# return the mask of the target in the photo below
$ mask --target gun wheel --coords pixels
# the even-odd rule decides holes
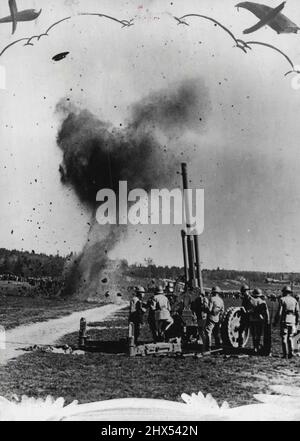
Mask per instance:
[[[223,344],[230,347],[234,348],[243,347],[247,344],[249,337],[249,327],[245,319],[245,309],[242,307],[230,307],[226,312],[225,318],[222,325],[222,334]]]

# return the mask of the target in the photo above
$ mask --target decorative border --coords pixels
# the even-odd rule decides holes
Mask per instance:
[[[201,392],[192,395],[182,394],[181,397],[184,403],[155,399],[132,398],[116,399],[91,403],[81,404],[75,401],[64,407],[65,400],[61,397],[57,399],[49,396],[44,400],[23,396],[21,400],[12,402],[0,396],[0,421],[93,421],[180,421],[276,421],[280,420],[291,421],[300,420],[300,388],[290,386],[276,385],[269,388],[280,395],[257,394],[253,396],[261,403],[230,408],[226,401],[220,406],[210,394],[204,396]]]

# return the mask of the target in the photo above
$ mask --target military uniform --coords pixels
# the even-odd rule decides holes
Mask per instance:
[[[296,332],[299,321],[299,305],[296,299],[290,295],[293,293],[289,287],[285,287],[283,290],[283,295],[279,301],[279,305],[274,325],[280,320],[280,331],[282,342],[283,358],[291,358],[293,355],[293,342],[292,337]]]
[[[245,330],[249,327],[249,311],[251,308],[250,295],[248,286],[244,284],[244,285],[241,286],[240,293],[241,293],[238,298],[242,295],[242,308],[244,308],[241,313],[240,326],[239,330],[238,345],[241,349],[243,342],[243,334]]]
[[[202,294],[201,294],[192,302],[191,307],[192,312],[196,315],[198,328],[199,339],[202,345],[205,345],[206,340],[205,331],[205,327],[207,318],[208,306],[208,299]]]
[[[152,336],[154,342],[156,342],[158,336],[157,331],[155,315],[156,307],[156,303],[154,299],[154,296],[153,296],[148,300],[147,304],[148,310],[148,322],[149,326]]]
[[[132,322],[134,325],[134,340],[135,344],[137,344],[140,333],[140,329],[141,325],[143,322],[143,316],[145,312],[146,311],[142,302],[141,293],[142,295],[145,291],[141,289],[137,288],[136,292],[130,302],[129,318],[129,322]]]
[[[262,297],[263,297],[262,291],[259,289],[254,289],[253,293],[253,297],[251,296],[248,297],[248,307],[249,319],[250,331],[252,335],[254,351],[258,352],[260,349],[261,338],[263,334],[265,328],[265,324],[269,322],[269,314],[267,305],[265,301]]]
[[[168,299],[161,288],[159,288],[156,295],[154,296],[155,308],[155,317],[157,333],[159,339],[164,339],[165,333],[170,327],[174,321],[170,313],[171,309],[170,304]]]
[[[206,344],[207,350],[211,350],[212,342],[212,336],[214,334],[215,344],[218,349],[221,345],[220,336],[219,337],[220,331],[220,326],[222,317],[224,313],[224,303],[223,299],[219,295],[220,289],[217,287],[212,289],[212,295],[208,307],[207,322],[205,328]]]

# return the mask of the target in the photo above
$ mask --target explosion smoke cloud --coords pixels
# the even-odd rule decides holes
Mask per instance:
[[[177,87],[169,88],[169,89],[151,93],[148,97],[137,103],[132,106],[132,119],[129,123],[129,127],[137,129],[142,127],[156,129],[158,128],[166,133],[170,139],[184,133],[189,130],[194,131],[200,131],[206,122],[208,114],[210,110],[210,104],[207,91],[201,80],[190,79],[180,83]]]
[[[132,106],[130,117],[125,128],[121,129],[113,127],[110,123],[101,120],[86,109],[80,109],[61,100],[57,106],[57,112],[64,117],[57,136],[57,143],[63,154],[63,159],[60,169],[61,179],[63,183],[72,187],[81,201],[91,210],[93,218],[96,207],[96,193],[103,188],[110,188],[118,192],[119,181],[126,180],[128,184],[128,190],[135,188],[142,188],[148,191],[153,188],[170,187],[180,162],[178,156],[172,148],[175,144],[174,138],[183,138],[187,131],[197,131],[202,129],[210,106],[207,92],[201,80],[189,80],[164,90],[153,93]],[[116,244],[125,231],[125,227],[111,226],[103,232],[93,221],[87,244],[77,262],[81,280],[85,280],[86,286],[96,288],[100,270],[105,266],[107,255],[103,250],[110,251]],[[168,149],[164,148],[167,142]]]
[[[205,120],[209,103],[207,92],[201,81],[189,80],[173,88],[154,93],[132,106],[132,114],[125,129],[119,129],[112,127],[107,121],[102,121],[86,109],[82,110],[72,106],[67,106],[63,99],[57,106],[57,111],[63,114],[64,118],[57,137],[57,143],[63,153],[63,160],[60,170],[62,182],[72,186],[81,201],[93,207],[97,191],[102,188],[111,188],[117,192],[119,180],[128,180],[128,188],[140,187],[149,190],[160,185],[168,186],[174,174],[174,167],[178,161],[174,152],[170,151],[165,159],[164,148],[160,141],[160,134],[166,137],[170,142],[179,131],[182,137],[188,130],[198,130],[202,128]]]

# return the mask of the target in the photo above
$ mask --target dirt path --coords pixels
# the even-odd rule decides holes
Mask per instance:
[[[7,331],[5,337],[5,349],[0,348],[0,365],[4,364],[11,359],[19,356],[25,353],[20,348],[36,344],[41,345],[53,344],[60,338],[67,334],[77,331],[79,328],[79,322],[81,317],[85,317],[87,321],[101,321],[112,315],[117,311],[127,306],[125,302],[119,305],[110,304],[88,310],[75,312],[67,316],[60,318],[18,327]]]

